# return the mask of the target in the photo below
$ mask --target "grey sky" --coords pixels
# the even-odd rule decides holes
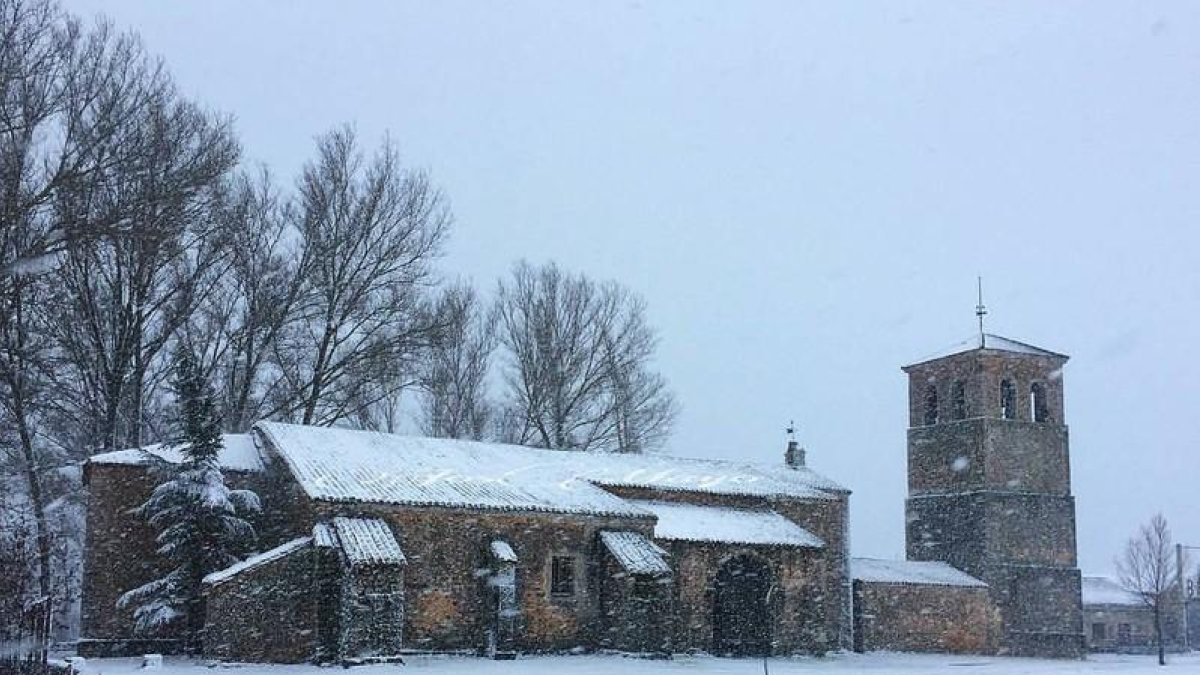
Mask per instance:
[[[311,153],[313,135],[348,120],[371,142],[389,130],[411,162],[428,167],[451,198],[458,220],[443,269],[488,287],[516,259],[553,260],[595,276],[618,279],[645,295],[662,338],[660,365],[679,394],[684,411],[669,449],[678,454],[781,462],[787,419],[796,417],[811,465],[852,488],[853,547],[857,554],[893,557],[903,553],[906,382],[898,367],[972,333],[975,274],[985,276],[990,330],[1072,355],[1065,375],[1082,568],[1105,572],[1129,532],[1162,509],[1180,539],[1200,545],[1196,423],[1200,410],[1197,319],[1200,189],[1200,5],[1193,3],[699,3],[480,3],[73,2],[67,6],[88,16],[102,10],[164,56],[186,92],[235,117],[249,158],[267,162],[286,181]]]

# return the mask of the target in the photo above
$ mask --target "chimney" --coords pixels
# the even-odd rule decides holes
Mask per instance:
[[[798,442],[794,440],[789,440],[785,454],[785,462],[788,467],[794,469],[805,468],[805,449],[799,446]]]

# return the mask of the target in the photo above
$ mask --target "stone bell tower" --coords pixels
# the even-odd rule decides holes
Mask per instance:
[[[902,368],[909,378],[908,486],[906,538],[908,559],[944,561],[986,582],[1002,617],[1001,650],[1014,655],[1081,657],[1084,649],[1080,592],[1080,573],[1077,567],[1074,499],[1071,494],[1068,432],[1064,417],[1062,369],[1069,357],[1020,342],[984,333],[941,354]]]

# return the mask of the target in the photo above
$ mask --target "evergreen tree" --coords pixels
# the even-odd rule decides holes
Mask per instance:
[[[181,449],[183,461],[173,467],[170,479],[156,487],[149,499],[135,511],[159,531],[157,551],[176,566],[167,575],[126,593],[118,600],[118,608],[133,607],[137,631],[155,632],[169,625],[181,625],[189,648],[197,647],[204,620],[201,602],[202,581],[205,575],[232,565],[253,545],[256,537],[253,527],[241,516],[260,509],[258,497],[251,491],[228,489],[219,470],[218,455],[222,448],[221,425],[211,391],[192,354],[182,348],[176,356],[174,385],[177,411],[175,445]]]

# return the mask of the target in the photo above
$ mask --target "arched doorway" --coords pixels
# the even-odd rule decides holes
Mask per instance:
[[[752,656],[768,654],[770,645],[770,612],[768,602],[772,581],[770,570],[764,562],[750,555],[742,555],[730,559],[721,565],[715,580],[713,613],[714,651],[719,655]]]

